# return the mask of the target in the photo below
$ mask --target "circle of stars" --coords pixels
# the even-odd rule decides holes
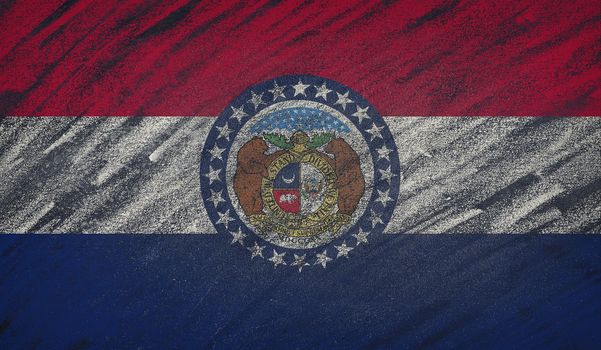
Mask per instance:
[[[273,268],[284,267],[293,268],[301,272],[305,269],[315,267],[327,268],[334,260],[348,259],[359,246],[369,244],[370,234],[385,227],[398,198],[398,184],[400,173],[396,148],[394,141],[384,123],[371,106],[355,95],[347,88],[338,87],[336,83],[313,77],[301,77],[292,79],[276,79],[266,83],[260,88],[252,88],[229,107],[215,123],[207,139],[201,162],[201,183],[204,202],[208,212],[213,213],[210,217],[219,232],[225,231],[229,233],[232,245],[240,245],[247,250],[251,260],[268,260]],[[288,100],[302,100],[304,99],[324,103],[337,110],[349,118],[362,134],[370,148],[374,165],[375,174],[372,195],[361,219],[350,230],[349,234],[334,241],[329,246],[307,250],[293,254],[284,249],[256,239],[251,230],[246,227],[229,201],[225,181],[225,169],[227,156],[232,143],[242,126],[256,113],[272,104]],[[202,163],[208,164],[203,168]]]

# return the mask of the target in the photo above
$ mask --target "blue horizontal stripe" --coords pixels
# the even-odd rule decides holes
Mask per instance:
[[[231,247],[229,237],[202,235],[74,235],[44,236],[2,235],[0,241],[0,348],[129,348],[162,349],[179,347],[224,349],[245,348],[295,349],[376,348],[599,348],[601,323],[601,235],[398,235],[386,237],[357,248],[348,261],[335,261],[326,268],[312,266],[301,273],[291,268],[275,269],[267,261],[250,261],[248,252]]]

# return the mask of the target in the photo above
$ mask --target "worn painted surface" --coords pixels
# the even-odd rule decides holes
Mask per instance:
[[[295,269],[277,269],[231,246],[231,238],[223,235],[0,235],[0,349],[176,348],[227,349],[243,348],[287,349],[348,348],[598,349],[601,345],[601,237],[599,233],[599,119],[502,119],[386,118],[397,137],[403,168],[401,203],[388,232],[401,234],[379,235],[351,252],[352,258],[335,260],[325,269],[315,264],[298,273]],[[0,4],[0,116],[215,116],[248,86],[284,74],[314,74],[341,82],[364,96],[384,116],[598,116],[601,109],[600,72],[601,3],[597,1],[260,1],[248,3],[221,1],[8,1]],[[121,119],[4,118],[0,123],[0,232],[65,232],[210,233],[198,195],[198,152],[211,121],[205,118]],[[507,234],[528,232],[573,234]],[[473,233],[427,235],[418,233]]]
[[[387,121],[398,145],[403,173],[399,205],[387,229],[387,233],[542,233],[601,232],[599,199],[601,191],[601,120],[596,118],[511,118],[387,117]],[[3,150],[0,156],[0,232],[94,233],[214,233],[200,199],[198,164],[203,142],[214,118],[171,117],[167,118],[8,118],[0,123],[0,144]]]
[[[310,74],[330,78],[350,87],[362,95],[384,115],[597,115],[601,107],[599,49],[601,5],[598,1],[457,1],[257,1],[247,4],[231,1],[181,1],[169,2],[138,0],[126,1],[65,1],[28,0],[6,3],[0,7],[0,30],[3,34],[0,49],[0,115],[218,115],[229,101],[250,85],[285,74]]]

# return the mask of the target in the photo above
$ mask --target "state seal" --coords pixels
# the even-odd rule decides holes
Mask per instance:
[[[360,244],[367,244],[369,235],[380,234],[390,219],[397,200],[399,189],[399,161],[396,145],[383,119],[367,101],[347,87],[327,79],[313,76],[299,75],[276,78],[249,88],[231,103],[217,119],[207,137],[201,157],[200,170],[201,194],[210,219],[219,233],[230,235],[232,244],[240,245],[250,252],[250,258],[265,258],[275,267],[290,265],[301,271],[306,267],[316,265],[324,267],[335,259],[345,257]]]

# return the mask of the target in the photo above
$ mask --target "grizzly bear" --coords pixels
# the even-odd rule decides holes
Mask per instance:
[[[361,169],[360,160],[356,152],[352,149],[350,145],[341,138],[336,138],[329,142],[324,149],[327,152],[334,156],[334,169],[337,176],[336,185],[339,191],[338,202],[339,212],[350,216],[355,210],[360,200],[364,193],[365,187],[365,181]]]
[[[269,155],[264,154],[268,148],[266,142],[260,137],[255,137],[241,147],[237,156],[237,166],[233,181],[233,187],[242,208],[246,216],[263,214],[263,201],[261,195],[261,187],[263,178],[268,176],[267,170],[272,161],[285,151],[279,151]]]

